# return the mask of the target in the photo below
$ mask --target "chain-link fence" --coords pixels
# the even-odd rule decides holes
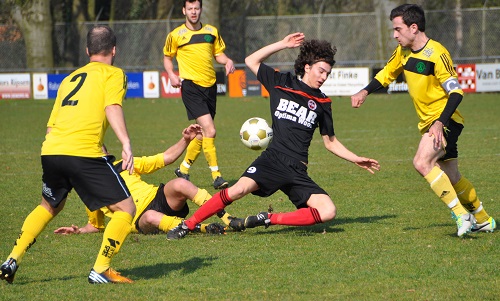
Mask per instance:
[[[354,14],[338,14],[226,18],[221,19],[220,31],[227,45],[226,53],[234,60],[237,66],[242,67],[246,56],[261,47],[281,39],[289,33],[299,31],[304,32],[307,38],[315,38],[327,40],[337,47],[336,66],[359,66],[378,67],[383,66],[397,44],[392,37],[391,24],[387,17],[380,19],[376,13],[356,13]],[[456,63],[479,63],[500,61],[500,7],[486,9],[465,9],[458,11],[426,11],[427,35],[447,47]],[[55,68],[51,70],[31,70],[27,68],[25,44],[17,26],[0,26],[0,72],[39,71],[64,72],[86,63],[88,59],[85,53],[85,42],[87,30],[96,23],[81,23],[70,26],[66,24],[55,24],[54,54]],[[116,21],[111,24],[117,36],[118,44],[118,52],[115,64],[128,71],[163,70],[163,46],[168,32],[183,23],[184,19],[171,20],[135,21],[120,22]],[[296,50],[282,51],[269,59],[268,63],[281,68],[291,67],[296,56]]]

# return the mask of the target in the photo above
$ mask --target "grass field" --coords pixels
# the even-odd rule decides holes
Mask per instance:
[[[91,286],[86,281],[101,242],[101,234],[58,236],[51,233],[59,226],[87,223],[84,208],[75,193],[71,194],[64,211],[50,223],[24,258],[13,285],[0,282],[0,300],[306,300],[500,300],[500,236],[496,233],[483,233],[459,239],[448,209],[432,192],[426,182],[413,170],[412,161],[419,140],[416,115],[408,95],[372,95],[361,109],[352,109],[348,97],[332,98],[336,136],[355,153],[377,159],[381,164],[381,172],[373,175],[328,153],[317,134],[311,145],[309,173],[331,196],[338,208],[337,218],[329,223],[302,228],[277,226],[251,229],[240,233],[230,232],[225,236],[191,235],[180,241],[167,241],[165,235],[148,236],[131,235],[112,263],[113,267],[136,281],[134,285],[111,285]],[[2,173],[0,184],[0,211],[2,215],[0,230],[0,260],[4,260],[10,251],[26,216],[40,202],[41,174],[39,154],[53,100],[0,100],[0,166]],[[466,118],[466,127],[459,142],[461,172],[473,182],[487,211],[500,221],[499,172],[494,166],[500,158],[500,98],[498,94],[466,95],[460,107]],[[124,105],[135,156],[159,153],[179,139],[181,130],[188,124],[182,102],[178,99],[128,99]],[[249,117],[258,116],[270,120],[267,100],[260,98],[231,99],[222,97],[219,101],[216,120],[218,134],[216,142],[221,170],[225,178],[234,183],[259,153],[245,148],[238,139],[239,126]],[[265,210],[271,205],[277,212],[294,210],[293,206],[281,192],[268,198],[246,197],[227,208],[231,214],[242,217]],[[192,168],[191,178],[194,183],[214,194],[205,160],[202,155]],[[154,184],[172,179],[177,163],[144,178]],[[119,153],[121,148],[110,129],[105,141],[111,152]]]

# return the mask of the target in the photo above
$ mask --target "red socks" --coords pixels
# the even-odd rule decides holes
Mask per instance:
[[[308,226],[313,225],[317,223],[322,223],[320,215],[317,209],[309,207],[307,208],[302,208],[292,212],[282,213],[276,213],[270,214],[271,225],[277,225],[300,226]]]
[[[215,194],[197,210],[194,212],[193,216],[186,220],[185,219],[185,223],[191,231],[195,228],[197,224],[202,222],[223,209],[227,206],[233,202],[230,200],[227,193],[227,189],[224,189],[219,192]]]

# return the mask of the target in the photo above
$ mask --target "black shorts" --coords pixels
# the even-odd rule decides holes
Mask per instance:
[[[265,150],[247,169],[242,176],[253,179],[260,188],[251,194],[263,197],[270,196],[279,189],[286,194],[294,205],[298,208],[303,208],[308,207],[306,204],[312,194],[323,194],[328,195],[327,192],[317,185],[307,174],[307,166],[299,160],[290,157],[282,153],[271,150]]]
[[[42,178],[43,185],[42,190],[42,195],[55,209],[65,199],[70,191],[74,188],[77,193],[89,210],[93,211],[105,206],[112,205],[130,197],[130,193],[122,177],[117,173],[113,167],[113,161],[116,159],[112,156],[107,156],[99,158],[89,158],[72,156],[56,155],[43,155],[41,159],[43,173]]]
[[[444,131],[444,136],[446,140],[445,155],[438,159],[438,161],[444,161],[458,158],[458,147],[457,145],[458,139],[464,127],[463,125],[454,121],[450,119],[449,124]]]
[[[198,85],[194,83],[190,80],[182,80],[182,93],[181,93],[183,102],[186,108],[188,120],[193,120],[203,115],[210,114],[213,120],[216,113],[216,102],[217,90],[216,85],[206,88]]]
[[[135,227],[139,233],[143,233],[139,226],[139,221],[141,217],[145,212],[149,210],[153,210],[164,214],[170,216],[174,216],[184,218],[189,214],[189,208],[186,202],[185,206],[181,210],[177,211],[173,210],[168,204],[164,192],[164,184],[160,184],[155,197],[139,216],[137,218],[135,222]],[[159,230],[152,233],[149,234],[155,234],[159,233]]]

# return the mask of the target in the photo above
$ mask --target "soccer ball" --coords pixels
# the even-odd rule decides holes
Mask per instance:
[[[266,121],[266,120],[258,117],[254,117],[245,121],[242,126],[240,130],[240,138],[243,144],[247,147],[254,150],[258,150],[265,149],[268,145],[272,139],[273,135],[273,131]]]

